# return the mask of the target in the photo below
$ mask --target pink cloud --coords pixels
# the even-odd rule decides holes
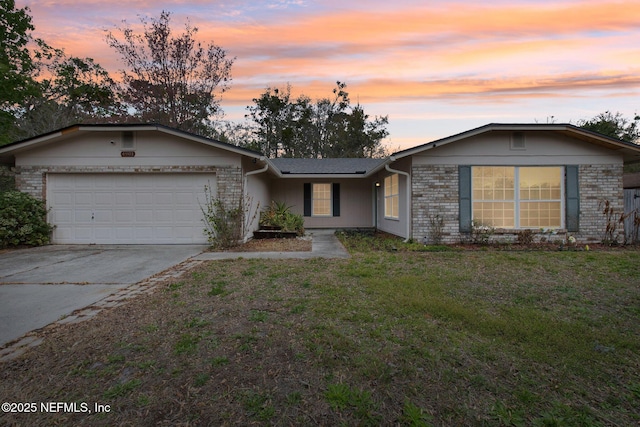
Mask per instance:
[[[328,96],[336,80],[346,81],[352,97],[366,103],[428,102],[483,103],[513,103],[550,99],[557,104],[573,98],[590,99],[594,106],[610,97],[620,101],[621,93],[636,97],[640,87],[640,29],[640,2],[627,0],[532,2],[503,2],[486,4],[452,3],[443,1],[349,2],[327,0],[307,3],[282,1],[256,4],[250,1],[227,2],[198,0],[173,2],[140,0],[106,2],[94,0],[79,3],[71,0],[31,1],[37,36],[73,55],[92,57],[114,74],[121,66],[116,55],[104,42],[104,30],[119,25],[124,18],[132,25],[138,25],[138,14],[157,16],[162,9],[174,11],[174,31],[180,32],[186,16],[199,30],[199,38],[204,42],[213,41],[237,59],[232,70],[231,90],[224,94],[222,106],[246,106],[268,86],[282,87],[289,81],[295,94],[304,93],[314,98]],[[17,0],[20,7],[30,2]]]

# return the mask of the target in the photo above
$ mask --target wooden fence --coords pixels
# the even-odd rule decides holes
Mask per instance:
[[[640,243],[640,188],[635,189],[624,189],[624,204],[625,220],[624,222],[625,238],[626,243]]]

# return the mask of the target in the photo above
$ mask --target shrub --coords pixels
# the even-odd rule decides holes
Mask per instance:
[[[437,214],[429,217],[429,225],[430,243],[436,245],[441,245],[444,233],[444,219],[441,215]]]
[[[473,222],[472,220],[471,240],[473,244],[489,245],[492,236],[495,232],[495,228],[490,225],[485,225],[475,219]]]
[[[260,213],[260,226],[278,227],[285,232],[297,232],[298,235],[304,235],[304,220],[302,215],[292,213],[289,206],[281,202],[277,202],[273,201],[267,208]]]
[[[34,246],[43,245],[49,243],[53,226],[47,223],[46,218],[46,209],[43,201],[37,199],[25,193],[17,191],[0,192],[0,247],[17,246],[21,245]]]
[[[242,229],[243,212],[240,207],[230,209],[226,207],[222,200],[213,196],[210,184],[205,186],[205,203],[200,205],[204,218],[205,230],[210,246],[225,249],[238,245],[241,239]]]
[[[516,240],[518,244],[525,245],[530,245],[534,243],[534,241],[535,233],[530,229],[524,229],[517,232],[517,238]]]

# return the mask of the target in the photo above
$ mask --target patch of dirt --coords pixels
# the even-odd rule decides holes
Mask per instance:
[[[312,251],[312,242],[310,237],[299,237],[297,238],[284,238],[262,239],[253,239],[243,244],[228,250],[230,252],[297,252]]]

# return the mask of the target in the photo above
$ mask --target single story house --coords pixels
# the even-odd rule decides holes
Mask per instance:
[[[292,211],[304,215],[306,228],[376,228],[407,239],[430,240],[438,233],[444,242],[456,243],[479,225],[492,225],[500,234],[511,235],[522,229],[547,229],[570,234],[582,241],[601,241],[605,225],[600,205],[606,199],[617,212],[623,209],[623,164],[640,162],[640,147],[567,124],[490,124],[393,154],[385,159],[270,159],[257,152],[162,126],[161,125],[77,125],[0,147],[0,166],[14,175],[16,188],[46,201],[50,221],[55,227],[52,243],[141,244],[205,243],[201,207],[205,197],[205,185],[230,208],[246,204],[248,218],[274,200],[291,206]]]

